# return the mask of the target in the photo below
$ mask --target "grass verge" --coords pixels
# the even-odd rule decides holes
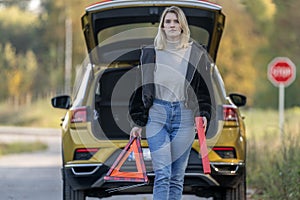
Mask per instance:
[[[10,104],[4,103],[0,103],[0,125],[7,126],[23,126],[31,127],[54,128],[60,128],[60,120],[65,114],[66,110],[56,109],[51,106],[50,99],[43,99],[28,105],[23,105],[16,108]]]
[[[21,142],[5,143],[0,143],[0,156],[3,155],[19,153],[31,152],[40,151],[46,150],[48,147],[47,145],[39,141],[31,142],[23,142],[19,141]]]
[[[289,200],[300,199],[300,189],[299,185],[300,181],[300,130],[299,126],[300,122],[300,109],[297,108],[286,110],[285,125],[283,135],[280,134],[278,123],[278,112],[270,110],[258,110],[246,111],[244,112],[248,135],[247,158],[247,179],[248,187],[254,188],[256,192],[253,198],[258,199],[270,200],[277,199],[284,199]]]

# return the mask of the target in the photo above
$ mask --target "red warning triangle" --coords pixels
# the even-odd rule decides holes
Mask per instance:
[[[133,136],[128,143],[122,151],[104,178],[105,181],[136,182],[148,182],[148,178],[146,174],[146,170],[144,162],[142,150],[140,140],[140,138],[134,137]],[[134,154],[136,163],[137,171],[135,172],[129,171],[131,172],[121,171],[122,164],[123,165],[129,156],[133,151]]]
[[[195,120],[198,135],[198,139],[200,148],[200,153],[202,158],[202,162],[203,168],[205,174],[209,174],[211,173],[210,162],[208,157],[208,153],[206,141],[205,132],[203,126],[203,121],[202,117],[196,117]]]

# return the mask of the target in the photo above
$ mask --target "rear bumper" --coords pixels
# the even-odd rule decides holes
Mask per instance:
[[[246,174],[246,168],[245,163],[211,163],[211,175],[216,182],[218,182],[221,187],[226,188],[234,188],[242,181],[244,181],[244,178]]]
[[[64,169],[65,177],[74,190],[82,190],[92,188],[96,188],[105,187],[105,185],[109,185],[108,182],[104,182],[104,178],[109,168],[101,163],[97,164],[75,164],[65,165]],[[197,172],[185,172],[185,185],[212,186],[219,186],[218,182],[217,182],[209,175]],[[146,174],[150,181],[149,185],[153,184],[154,175],[153,171]],[[122,183],[119,184],[122,185]],[[117,184],[119,183],[114,183]]]
[[[101,163],[97,163],[99,164],[68,164],[63,167],[63,172],[65,180],[63,181],[67,181],[71,186],[74,190],[83,190],[90,189],[95,182],[96,182],[103,177],[107,173],[108,169],[108,167],[107,167]]]
[[[201,165],[193,166],[189,165],[187,169],[185,174],[184,191],[185,194],[197,194],[200,190],[218,188],[235,187],[240,181],[245,172],[245,168],[244,164],[213,163],[211,163],[211,168],[212,172],[210,175],[204,174]],[[125,186],[138,184],[139,183],[109,182],[104,181],[104,177],[109,169],[109,167],[101,163],[94,164],[68,164],[63,167],[64,172],[66,181],[69,183],[74,190],[85,190],[89,196],[101,197],[110,196],[109,190],[112,189]],[[148,193],[152,193],[154,178],[154,173],[150,171],[147,175],[149,179],[149,184],[138,187],[135,187],[124,190],[118,191],[115,193],[122,194],[127,194],[138,193],[142,194]]]

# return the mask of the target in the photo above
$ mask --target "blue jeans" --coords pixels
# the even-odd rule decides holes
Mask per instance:
[[[180,200],[182,196],[185,169],[186,169],[191,146],[194,140],[195,136],[194,120],[192,111],[184,106],[184,102],[171,102],[155,99],[153,105],[149,111],[149,119],[146,128],[146,136],[151,154],[153,167],[155,175],[153,197],[154,200]]]

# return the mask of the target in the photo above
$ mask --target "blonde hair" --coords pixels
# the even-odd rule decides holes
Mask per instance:
[[[167,7],[162,14],[160,21],[159,27],[158,28],[158,32],[155,38],[154,43],[155,48],[158,49],[162,50],[163,49],[166,47],[166,36],[164,30],[162,29],[163,27],[165,17],[167,13],[173,13],[177,16],[180,26],[182,30],[179,48],[184,48],[188,47],[190,38],[190,32],[185,14],[184,13],[179,7],[175,6],[170,6],[172,7]]]

